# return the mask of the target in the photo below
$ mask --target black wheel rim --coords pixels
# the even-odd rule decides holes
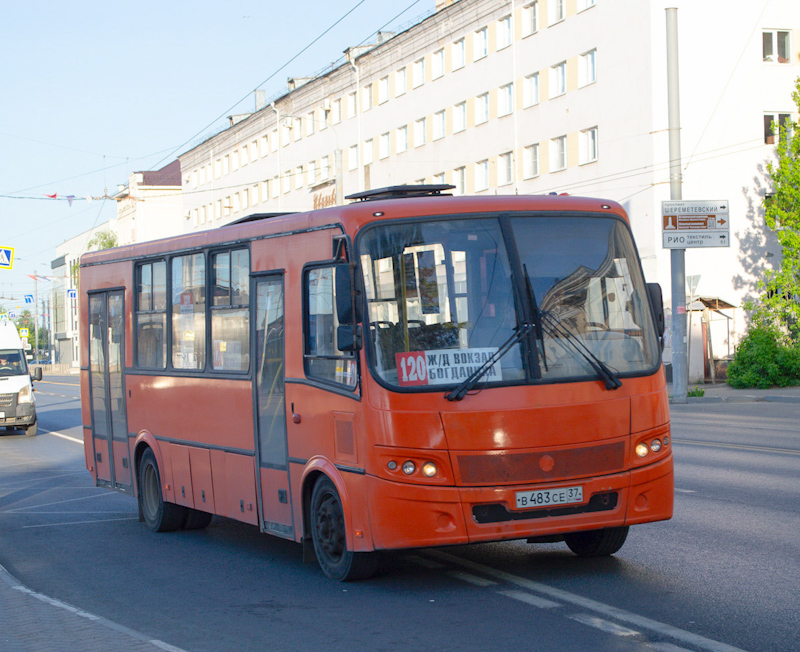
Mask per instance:
[[[345,550],[345,536],[342,509],[337,496],[331,493],[325,493],[319,502],[315,515],[315,528],[316,538],[320,551],[327,561],[335,563],[340,561]]]

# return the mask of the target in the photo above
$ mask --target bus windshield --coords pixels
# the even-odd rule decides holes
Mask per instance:
[[[357,241],[368,306],[370,367],[379,380],[390,387],[411,388],[458,386],[531,320],[537,325],[493,361],[480,379],[479,385],[597,379],[597,360],[620,376],[651,372],[659,361],[659,348],[648,306],[646,288],[629,230],[622,220],[603,216],[547,216],[528,214],[378,224],[366,230]]]

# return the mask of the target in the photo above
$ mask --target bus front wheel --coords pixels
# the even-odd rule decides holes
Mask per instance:
[[[582,557],[601,556],[609,556],[619,551],[626,539],[629,527],[626,526],[587,531],[564,535],[564,540],[572,552]]]
[[[333,482],[327,477],[323,476],[315,484],[311,498],[310,511],[311,531],[315,554],[322,570],[329,578],[339,581],[349,581],[368,578],[377,570],[377,560],[376,553],[364,552],[358,553],[347,549],[343,510],[340,497]]]
[[[172,503],[165,502],[162,495],[160,475],[154,453],[148,448],[142,456],[139,469],[139,484],[140,498],[144,520],[148,528],[155,532],[173,531],[182,528],[186,520],[186,508]]]

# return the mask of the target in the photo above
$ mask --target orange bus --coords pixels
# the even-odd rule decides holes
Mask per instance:
[[[670,519],[673,508],[673,469],[667,389],[661,358],[663,315],[660,287],[646,284],[626,214],[616,202],[565,196],[447,196],[448,185],[390,187],[351,195],[351,204],[292,214],[253,215],[218,229],[85,254],[80,263],[82,417],[86,464],[96,483],[137,497],[141,519],[153,531],[203,528],[214,514],[253,524],[263,532],[301,542],[305,559],[316,559],[326,575],[340,581],[372,575],[378,551],[517,539],[539,542],[563,541],[578,555],[610,555],[622,547],[630,525]]]

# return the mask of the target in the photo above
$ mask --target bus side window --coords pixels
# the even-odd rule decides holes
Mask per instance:
[[[336,336],[339,321],[336,312],[334,267],[328,266],[308,269],[305,274],[304,282],[305,296],[305,332],[304,353],[306,375],[323,380],[354,387],[357,379],[357,369],[355,357],[351,352],[341,352],[337,347]]]
[[[164,369],[166,360],[166,261],[157,261],[137,266],[137,279],[135,327],[136,331],[136,365],[143,368]]]

